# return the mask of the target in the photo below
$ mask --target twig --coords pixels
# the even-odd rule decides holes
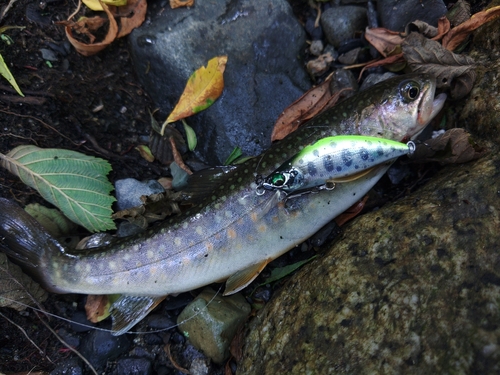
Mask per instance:
[[[10,323],[18,328],[31,343],[34,347],[36,347],[38,351],[48,359],[51,363],[56,364],[45,354],[44,353],[44,351],[32,340],[24,329],[16,323],[0,312],[0,316],[1,316]]]
[[[171,354],[170,347],[170,343],[168,343],[168,344],[164,346],[164,350],[173,366],[179,371],[185,374],[190,374],[190,372],[184,368],[179,365],[173,358]]]
[[[0,15],[0,21],[2,20],[8,11],[13,5],[17,0],[11,0],[8,5],[4,8],[3,12]]]
[[[172,153],[175,161],[179,167],[185,171],[190,175],[194,173],[190,170],[190,169],[183,161],[182,157],[177,149],[177,147],[173,136],[170,136],[169,139],[172,149]]]

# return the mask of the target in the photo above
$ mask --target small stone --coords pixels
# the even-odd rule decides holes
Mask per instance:
[[[127,358],[121,358],[117,360],[115,374],[120,375],[151,375],[153,372],[153,368],[152,364],[150,360],[146,358],[140,358],[131,357]]]
[[[251,310],[250,306],[243,297],[239,294],[232,295],[228,297],[223,297],[217,294],[210,288],[205,288],[202,293],[182,311],[178,318],[179,328],[194,346],[202,351],[216,363],[223,363],[229,356],[229,346],[240,324],[244,322]]]
[[[83,375],[83,370],[81,365],[79,359],[75,358],[66,358],[57,363],[55,368],[50,373],[50,375]]]
[[[163,193],[164,191],[163,187],[157,181],[153,180],[143,182],[130,178],[115,181],[115,185],[118,211],[139,206],[143,203],[140,199],[141,195],[146,195],[146,196],[154,194]]]
[[[353,65],[357,63],[361,52],[363,50],[360,48],[355,48],[346,53],[342,54],[338,57],[338,61],[343,64],[346,65]]]
[[[338,69],[333,72],[333,74],[330,85],[330,90],[332,93],[339,92],[345,89],[351,89],[349,90],[342,91],[341,98],[346,98],[351,96],[355,94],[358,89],[358,85],[357,80],[351,70]]]
[[[365,90],[376,84],[392,77],[396,76],[396,74],[391,72],[385,72],[387,73],[380,74],[374,73],[367,76],[363,82],[360,88],[360,92],[361,91]]]
[[[320,55],[317,59],[311,60],[306,64],[306,66],[308,73],[312,76],[320,76],[325,73],[330,69],[330,64],[335,61],[334,60],[330,53]]]
[[[310,46],[309,49],[310,53],[315,56],[320,56],[324,48],[323,42],[320,40],[316,40],[312,41]]]
[[[91,332],[82,339],[80,353],[97,369],[103,369],[105,366],[108,360],[112,360],[118,357],[127,351],[130,345],[130,342],[126,335],[114,336],[109,332],[96,330]]]
[[[385,0],[383,1],[377,1],[377,8],[382,27],[395,31],[404,31],[407,24],[413,21],[418,20],[423,21],[433,26],[437,26],[438,19],[447,12],[446,6],[442,0],[427,0],[421,3],[415,0]]]
[[[58,61],[58,59],[55,52],[49,49],[42,48],[40,51],[42,54],[42,58],[45,60],[49,61],[54,62]]]
[[[321,17],[321,23],[328,42],[335,47],[339,47],[344,41],[354,38],[357,32],[362,33],[367,25],[367,20],[366,9],[362,7],[349,5],[347,6],[340,6],[330,8],[323,13]]]

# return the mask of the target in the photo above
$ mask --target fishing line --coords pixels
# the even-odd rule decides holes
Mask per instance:
[[[43,310],[6,297],[1,297],[0,299],[3,299],[7,301],[12,302],[24,307],[43,314],[66,322],[72,324],[91,329],[112,333],[114,332],[112,330],[94,326],[87,324],[74,321],[68,318],[63,317]],[[156,330],[148,331],[129,331],[125,333],[129,334],[136,334],[157,333],[169,330],[177,327],[193,319],[207,309],[208,307],[220,293],[222,288],[222,284],[216,292],[212,298],[208,301],[206,305],[197,312],[188,318],[178,323],[168,327]]]

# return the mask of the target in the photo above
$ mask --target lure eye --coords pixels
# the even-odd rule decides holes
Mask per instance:
[[[271,184],[277,187],[281,187],[285,184],[287,179],[286,179],[284,175],[280,173],[278,173],[271,177]]]
[[[409,102],[414,100],[417,99],[420,93],[420,88],[418,84],[414,81],[410,81],[408,82],[403,83],[400,87],[400,92],[403,98],[406,102]]]

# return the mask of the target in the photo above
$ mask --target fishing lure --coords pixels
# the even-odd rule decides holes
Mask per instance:
[[[345,136],[335,136],[323,138],[311,145],[305,147],[298,153],[280,166],[268,176],[260,181],[259,185],[263,188],[269,190],[281,190],[287,193],[304,192],[314,189],[320,190],[325,189],[330,190],[334,188],[336,182],[346,182],[355,180],[367,174],[377,165],[394,160],[401,156],[413,153],[416,145],[411,141],[406,144],[386,139],[376,137],[353,135]]]

